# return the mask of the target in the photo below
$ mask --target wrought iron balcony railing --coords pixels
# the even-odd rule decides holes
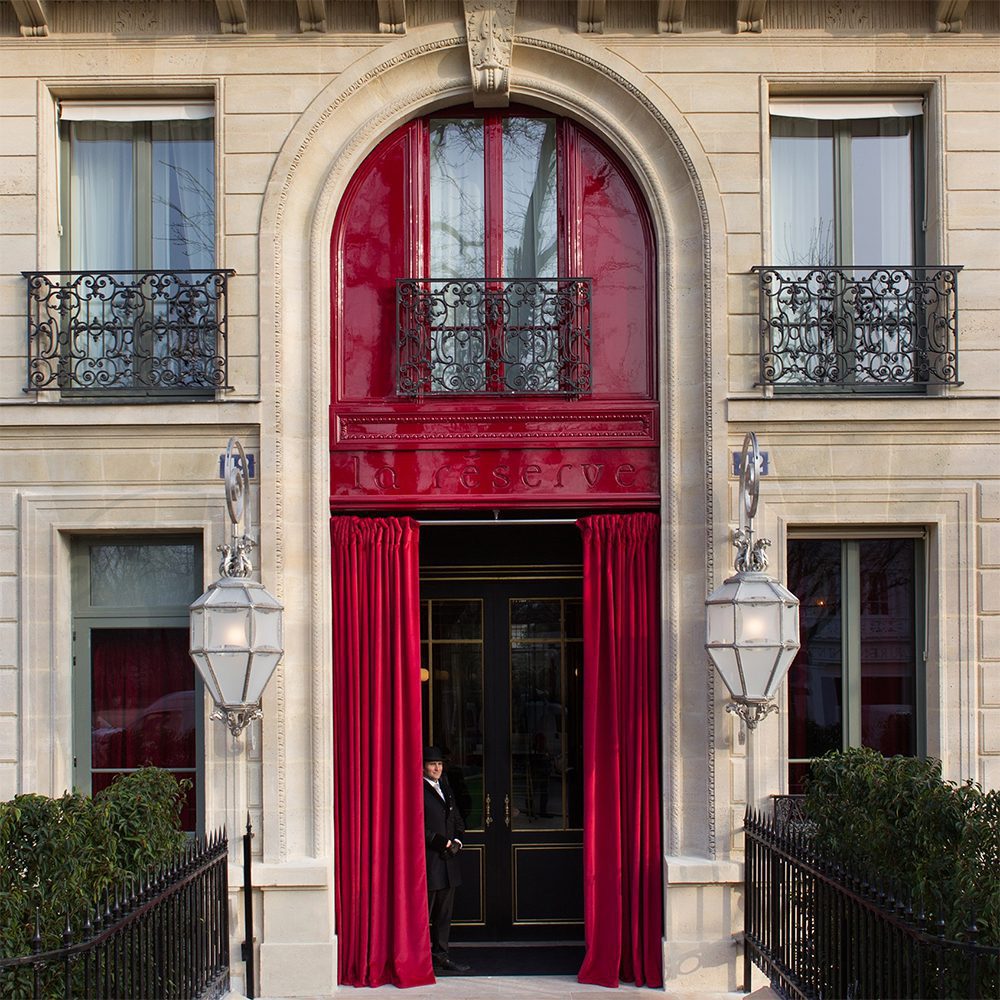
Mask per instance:
[[[534,394],[576,397],[591,392],[591,280],[586,278],[414,279],[397,279],[397,391],[402,398],[441,394],[509,395]]]
[[[763,385],[792,389],[822,389],[861,392],[958,384],[958,327],[957,276],[961,268],[948,266],[752,267],[759,277],[760,327],[760,380]]]
[[[227,286],[232,270],[152,270],[144,271],[111,271],[21,272],[27,281],[27,391],[58,390],[68,394],[110,394],[116,396],[191,396],[227,387]]]

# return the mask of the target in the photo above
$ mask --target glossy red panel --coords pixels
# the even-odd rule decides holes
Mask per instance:
[[[593,373],[593,396],[636,396],[653,399],[656,381],[651,323],[653,290],[651,239],[645,211],[623,169],[590,138],[579,133],[576,138],[581,168],[580,228],[583,275],[593,279],[591,362]]]
[[[385,398],[394,392],[395,280],[410,275],[410,248],[412,243],[409,183],[413,143],[413,126],[407,126],[380,146],[364,163],[342,206],[332,249],[334,270],[335,332],[340,350],[334,355],[336,398],[347,399]]]
[[[577,507],[610,504],[647,505],[656,501],[658,494],[657,452],[653,449],[605,448],[552,448],[542,448],[366,451],[336,451],[331,457],[331,507],[343,509],[361,507],[397,507],[403,504],[430,507],[459,507],[532,505]]]

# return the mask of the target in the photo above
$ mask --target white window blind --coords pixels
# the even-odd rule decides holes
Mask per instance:
[[[65,121],[92,121],[119,122],[196,120],[214,118],[214,104],[209,101],[170,102],[154,101],[145,102],[129,101],[61,101],[60,106],[60,118]]]
[[[923,101],[918,98],[885,98],[874,100],[862,98],[844,98],[837,100],[813,99],[771,98],[770,111],[772,116],[818,120],[848,120],[915,117],[923,114]]]

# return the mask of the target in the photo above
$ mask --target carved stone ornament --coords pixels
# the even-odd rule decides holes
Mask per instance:
[[[509,105],[510,93],[510,69],[512,56],[516,0],[464,0],[465,16],[472,81],[473,102],[476,107],[505,107]]]

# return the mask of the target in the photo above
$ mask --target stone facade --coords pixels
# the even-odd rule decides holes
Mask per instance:
[[[28,790],[57,795],[72,782],[70,540],[80,533],[171,530],[204,534],[205,581],[215,578],[213,551],[226,532],[217,458],[234,433],[258,459],[261,577],[286,605],[286,650],[246,752],[234,752],[221,726],[207,729],[203,796],[210,829],[250,810],[258,830],[259,962],[262,995],[318,995],[334,988],[329,543],[330,235],[341,196],[364,156],[399,123],[438,106],[509,99],[570,115],[604,138],[631,169],[649,204],[656,232],[662,456],[666,968],[669,985],[738,986],[740,822],[747,798],[745,747],[704,653],[704,597],[729,569],[737,500],[731,454],[754,429],[772,463],[762,488],[761,516],[780,576],[789,528],[912,525],[927,529],[926,751],[943,759],[946,776],[1000,786],[1000,11],[991,2],[739,2],[649,0],[473,4],[432,0],[373,2],[30,2],[0,5],[0,798]],[[237,271],[230,287],[230,390],[210,400],[143,405],[67,403],[52,392],[25,392],[25,283],[19,272],[61,268],[57,100],[111,97],[211,99],[216,120],[217,265]],[[771,259],[768,104],[773,95],[916,96],[926,99],[927,262],[960,265],[960,385],[922,396],[780,396],[759,389],[756,279],[749,269]],[[514,18],[500,84],[465,35],[478,6]],[[785,789],[785,727],[771,719],[757,731],[760,798]]]

